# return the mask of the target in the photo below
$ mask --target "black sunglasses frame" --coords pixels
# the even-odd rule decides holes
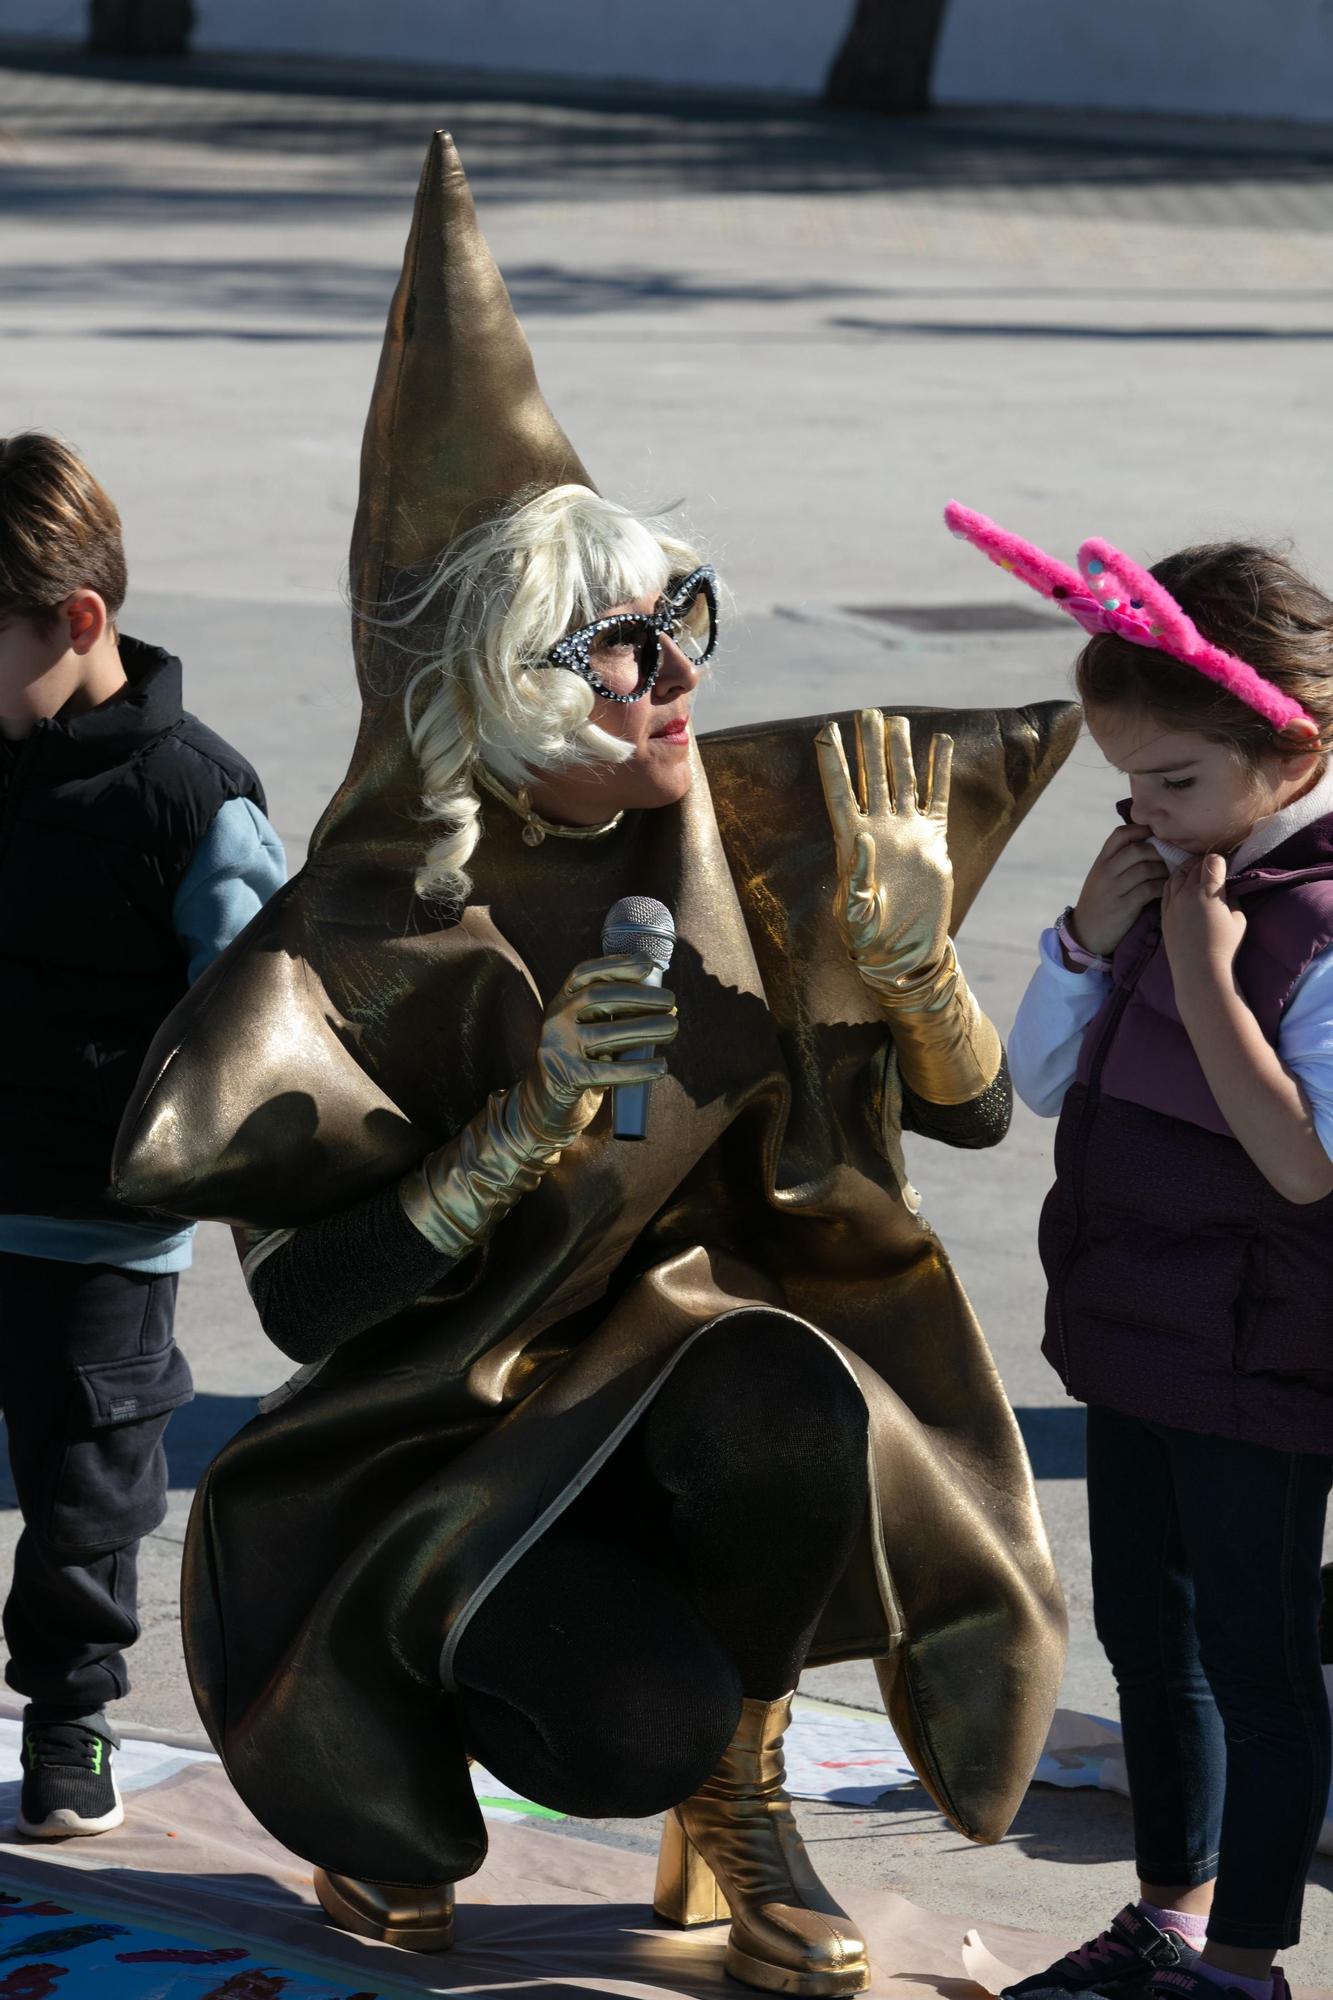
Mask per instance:
[[[557,667],[577,673],[602,698],[623,705],[632,704],[650,694],[661,672],[662,657],[660,637],[670,633],[682,613],[696,596],[702,593],[710,613],[710,639],[705,653],[692,664],[703,666],[716,650],[718,623],[717,576],[712,565],[701,565],[681,580],[669,597],[664,596],[652,614],[628,613],[604,617],[570,633],[555,646],[544,660],[532,663],[538,668]],[[604,631],[628,628],[642,634],[642,642],[652,644],[653,654],[650,668],[636,692],[627,695],[613,692],[591,668],[591,646]]]

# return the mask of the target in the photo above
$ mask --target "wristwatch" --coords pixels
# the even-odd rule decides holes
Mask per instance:
[[[1089,951],[1076,940],[1070,924],[1074,914],[1074,906],[1067,906],[1057,919],[1054,927],[1056,936],[1068,961],[1081,971],[1093,969],[1110,971],[1113,963],[1109,957]]]

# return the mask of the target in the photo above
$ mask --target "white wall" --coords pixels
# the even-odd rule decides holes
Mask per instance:
[[[854,0],[196,0],[200,50],[255,50],[597,78],[818,93],[852,15]],[[934,97],[943,104],[1115,109],[1333,121],[1333,0],[1112,0],[1100,7],[1075,0],[949,0],[935,65]],[[0,34],[83,38],[88,0],[0,0]]]
[[[196,0],[195,47],[201,51],[263,51],[603,79],[633,79],[687,85],[818,94],[851,18],[855,0]],[[88,0],[0,0],[0,35],[84,39]]]
[[[1328,0],[1114,0],[1101,7],[1074,0],[950,0],[936,55],[932,94],[938,104],[1051,106],[1333,121],[1333,9]]]
[[[86,35],[88,12],[87,0],[0,0],[0,35],[82,41]]]
[[[854,0],[377,0],[197,0],[199,50],[309,51],[325,55],[606,79],[620,78],[817,93],[845,31]]]

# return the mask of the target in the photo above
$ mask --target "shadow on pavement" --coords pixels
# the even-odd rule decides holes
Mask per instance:
[[[1083,1479],[1086,1475],[1086,1411],[1081,1405],[1061,1405],[1052,1407],[1021,1407],[1014,1410],[1035,1475],[1038,1480],[1061,1479]]]
[[[1269,216],[1275,190],[1305,195],[1299,227],[1333,229],[1333,214],[1319,196],[1333,180],[1333,144],[1317,132],[1302,146],[1211,139],[1090,122],[1084,131],[1028,119],[1016,126],[939,112],[922,118],[884,119],[833,111],[804,99],[660,90],[644,84],[453,73],[436,68],[212,56],[182,61],[93,58],[73,48],[0,40],[0,128],[40,105],[42,141],[84,144],[133,136],[232,156],[257,146],[328,170],[320,186],[246,187],[242,199],[251,210],[383,199],[383,188],[366,188],[366,173],[414,174],[427,124],[448,121],[467,159],[470,179],[487,200],[530,199],[534,182],[555,180],[568,201],[648,190],[711,194],[920,192],[943,200],[984,187],[989,204],[1009,191],[1042,208],[1082,205],[1095,214],[1110,192],[1154,213],[1163,187],[1204,191],[1247,182]],[[19,165],[4,172],[9,197],[59,209],[63,198],[83,216],[124,202],[126,190],[45,176],[39,190]],[[1236,223],[1237,187],[1223,204],[1210,197],[1200,208],[1199,226]],[[143,185],[134,193],[145,205],[180,191]],[[74,92],[44,91],[44,78],[76,85]]]
[[[257,1399],[254,1395],[236,1396],[197,1393],[194,1400],[173,1413],[166,1436],[171,1491],[192,1491],[221,1447],[256,1414]],[[0,1510],[14,1510],[18,1504],[6,1454],[0,1469]]]
[[[222,1446],[256,1414],[256,1396],[197,1393],[192,1401],[174,1413],[166,1437],[171,1490],[192,1491]],[[1015,1413],[1038,1480],[1083,1478],[1085,1471],[1085,1412],[1080,1406],[1019,1408]],[[0,1509],[15,1509],[17,1501],[7,1463],[0,1470]]]

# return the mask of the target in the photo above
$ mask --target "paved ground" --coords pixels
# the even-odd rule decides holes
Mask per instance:
[[[0,51],[0,427],[55,426],[79,444],[122,504],[135,579],[128,626],[185,654],[194,706],[257,758],[293,860],[345,763],[355,714],[339,587],[354,499],[360,427],[425,137],[440,122],[454,128],[556,409],[603,487],[639,506],[679,499],[728,574],[740,615],[700,718],[704,725],[874,701],[1017,702],[1065,692],[1071,644],[1057,621],[1012,622],[1017,597],[938,526],[941,503],[955,493],[1069,552],[1091,531],[1149,553],[1224,532],[1288,538],[1323,581],[1333,580],[1328,261],[1333,138],[1088,120],[946,119],[896,126],[827,118],[806,106],[565,95],[424,77],[217,65],[139,75]],[[1038,1357],[1034,1216],[1049,1173],[1050,1130],[1020,1110],[1005,1150],[980,1158],[915,1147],[914,1176],[976,1299],[1028,1436],[1074,1619],[1067,1701],[1106,1713],[1113,1698],[1089,1623],[1079,1419]],[[1113,1798],[1034,1792],[1000,1851],[968,1850],[912,1792],[874,1814],[812,1813],[808,1823],[835,1880],[889,1880],[932,1904],[1081,1932],[1126,1890],[1127,1809]],[[287,1368],[258,1332],[221,1233],[204,1231],[179,1320],[201,1396],[173,1425],[173,1513],[145,1554],[145,1633],[129,1719],[192,1726],[173,1599],[188,1491],[211,1453]],[[964,952],[979,992],[1003,1026],[1012,1018],[1039,924],[1071,896],[1106,825],[1115,787],[1087,748],[1019,836],[967,924]],[[1333,1983],[1333,1867],[1319,1862],[1295,1975]],[[868,1669],[813,1675],[813,1690],[853,1702],[870,1694]]]

